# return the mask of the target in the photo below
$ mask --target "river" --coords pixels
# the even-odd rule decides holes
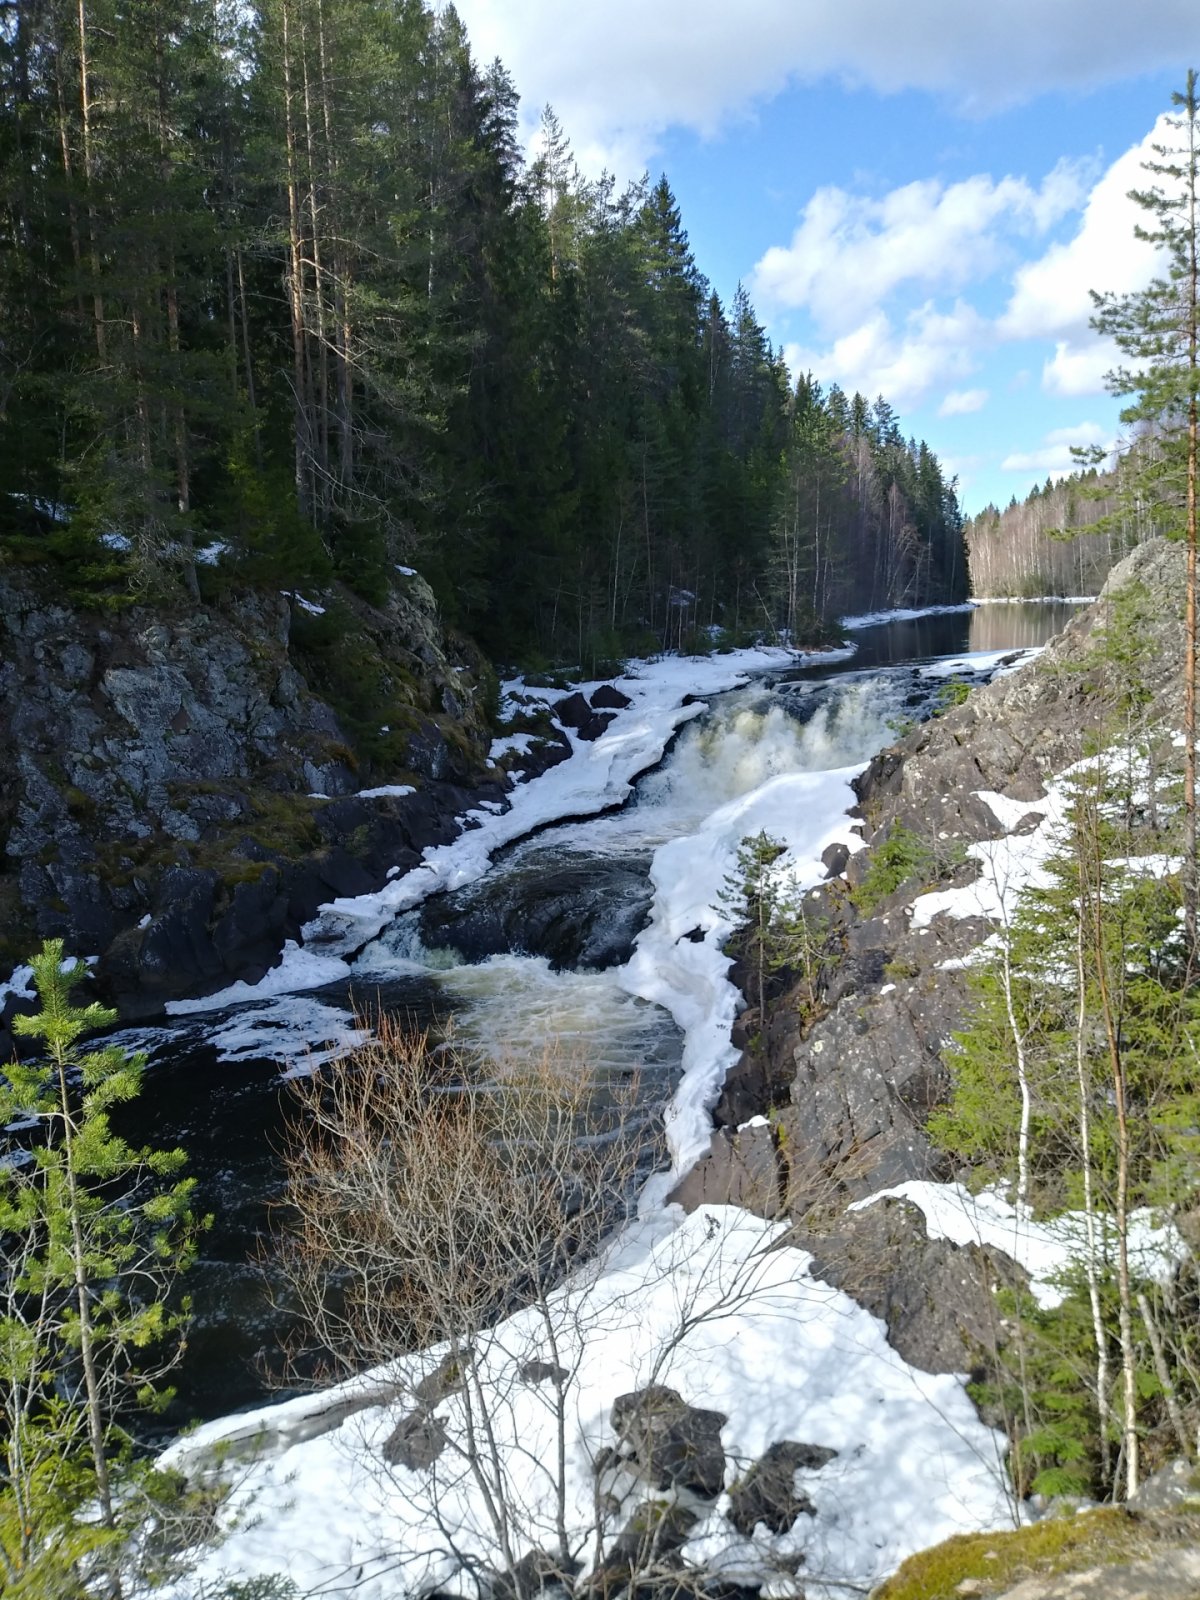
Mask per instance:
[[[483,875],[394,915],[358,950],[342,950],[348,974],[323,987],[196,1011],[117,1036],[150,1057],[146,1089],[121,1128],[135,1141],[185,1148],[199,1187],[198,1206],[215,1217],[188,1285],[196,1313],[168,1427],[253,1404],[277,1378],[290,1314],[270,1291],[270,1219],[292,1076],[315,1069],[381,1006],[441,1035],[453,1023],[455,1040],[492,1057],[537,1050],[552,1039],[618,1079],[637,1072],[642,1093],[654,1105],[668,1100],[683,1070],[683,1035],[675,1017],[647,995],[657,950],[647,928],[660,914],[665,880],[655,856],[670,844],[701,912],[718,897],[722,874],[700,846],[687,853],[710,821],[784,774],[837,772],[861,765],[893,738],[898,721],[929,714],[948,675],[977,681],[995,669],[997,652],[1040,645],[1073,614],[1066,603],[1027,602],[883,623],[855,630],[856,654],[846,662],[756,671],[751,683],[709,697],[706,710],[685,724],[624,804],[609,814],[543,828],[497,853]],[[836,827],[845,800],[844,789],[826,822]]]

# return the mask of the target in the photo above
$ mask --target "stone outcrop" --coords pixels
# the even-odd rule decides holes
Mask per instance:
[[[1184,551],[1152,540],[1114,568],[1099,602],[1081,611],[1031,666],[996,677],[877,756],[855,784],[860,804],[852,824],[870,846],[898,822],[937,847],[931,882],[912,878],[863,912],[852,895],[869,870],[873,852],[826,851],[828,878],[805,904],[826,933],[820,973],[814,980],[779,979],[764,1018],[748,1009],[733,1033],[743,1056],[728,1076],[713,1116],[719,1127],[709,1152],[675,1193],[684,1205],[737,1202],[770,1217],[791,1215],[795,1241],[814,1253],[817,1272],[881,1316],[897,1349],[913,1364],[931,1371],[963,1371],[986,1335],[992,1313],[979,1284],[1015,1271],[1001,1259],[976,1262],[973,1250],[928,1240],[923,1223],[908,1206],[881,1206],[845,1214],[846,1203],[909,1179],[950,1177],[949,1166],[925,1133],[928,1115],[950,1088],[942,1054],[965,1017],[970,992],[960,963],[993,929],[985,919],[935,916],[927,927],[912,927],[912,908],[923,891],[968,883],[976,869],[962,848],[1003,831],[979,791],[996,791],[1029,805],[1016,830],[1035,826],[1046,781],[1084,754],[1084,739],[1110,706],[1116,681],[1088,662],[1112,614],[1107,599],[1127,583],[1145,586],[1144,663],[1150,718],[1180,725]],[[744,1125],[770,1110],[770,1127],[748,1133]]]
[[[444,634],[429,587],[416,576],[403,576],[380,607],[337,588],[305,607],[284,594],[249,593],[180,612],[134,606],[114,613],[70,610],[24,581],[0,578],[0,736],[12,756],[0,776],[0,963],[13,964],[43,937],[63,937],[71,951],[98,956],[100,985],[128,1016],[150,1014],[168,999],[260,977],[323,900],[378,888],[391,867],[414,864],[426,845],[454,837],[456,814],[481,793],[499,797],[503,785],[487,775],[489,670],[473,648]],[[413,793],[359,799],[359,789],[411,785]]]

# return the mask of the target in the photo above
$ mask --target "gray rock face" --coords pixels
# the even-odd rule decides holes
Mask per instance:
[[[1016,1269],[926,1237],[921,1217],[901,1206],[878,1205],[812,1235],[811,1217],[836,1215],[846,1202],[908,1179],[949,1177],[948,1166],[925,1134],[926,1118],[950,1088],[944,1053],[971,999],[960,961],[993,931],[984,919],[936,917],[926,929],[911,928],[912,907],[927,885],[912,880],[863,916],[845,891],[863,883],[871,853],[838,853],[828,853],[826,867],[846,877],[824,883],[812,908],[830,929],[826,964],[818,981],[775,994],[765,1019],[748,1012],[733,1033],[744,1054],[725,1084],[715,1117],[728,1130],[773,1107],[774,1149],[787,1208],[820,1273],[886,1320],[891,1340],[910,1363],[933,1371],[961,1371],[972,1365],[972,1351],[995,1337],[985,1283]],[[971,842],[1000,835],[998,819],[976,791],[999,791],[1029,804],[1021,828],[1035,825],[1045,780],[1075,759],[1114,686],[1082,663],[1109,618],[1104,604],[1082,611],[1033,665],[974,690],[965,702],[919,727],[873,762],[856,784],[867,845],[898,820],[927,840]],[[1156,715],[1179,716],[1184,553],[1157,540],[1139,548],[1110,574],[1106,595],[1132,580],[1144,584],[1151,596],[1149,685]],[[734,1198],[767,1216],[777,1216],[777,1187],[769,1173],[757,1186],[745,1176],[766,1154],[738,1161],[732,1132],[715,1139],[709,1154],[678,1192],[690,1204]],[[969,881],[973,863],[953,867],[938,886]]]
[[[1200,1470],[1185,1460],[1177,1458],[1142,1482],[1135,1494],[1127,1502],[1129,1509],[1142,1514],[1186,1512],[1200,1512]]]
[[[1200,1549],[1171,1549],[1134,1562],[1098,1567],[1076,1573],[1060,1573],[1050,1577],[1028,1578],[999,1596],[995,1600],[1195,1600],[1200,1593]]]
[[[72,951],[102,956],[97,975],[128,1016],[150,1014],[166,999],[261,975],[322,899],[379,887],[389,867],[411,865],[426,844],[454,836],[464,781],[478,782],[487,750],[478,661],[445,640],[428,587],[415,578],[376,609],[345,593],[336,602],[359,650],[372,653],[379,670],[380,724],[393,723],[392,768],[428,778],[417,796],[335,809],[362,784],[390,779],[387,769],[367,771],[356,731],[310,688],[298,666],[290,605],[282,595],[254,594],[184,611],[156,612],[136,607],[112,616],[71,612],[21,582],[0,579],[0,737],[16,757],[0,774],[0,973],[44,937],[62,936]],[[448,694],[456,703],[453,721],[442,712]]]
[[[737,1205],[771,1220],[785,1214],[786,1206],[782,1169],[771,1128],[763,1122],[731,1131],[722,1128],[714,1132],[709,1150],[684,1177],[668,1197],[690,1213],[704,1205]]]
[[[999,1337],[992,1285],[1017,1287],[1027,1281],[1024,1273],[1000,1253],[928,1238],[924,1217],[917,1207],[891,1198],[841,1216],[831,1230],[818,1234],[799,1230],[793,1242],[812,1253],[811,1274],[848,1294],[884,1322],[889,1342],[909,1365],[931,1373],[969,1373]]]

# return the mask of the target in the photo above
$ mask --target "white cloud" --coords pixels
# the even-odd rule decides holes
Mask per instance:
[[[1001,463],[1002,470],[1027,473],[1032,472],[1045,473],[1054,478],[1062,477],[1076,470],[1078,465],[1071,453],[1071,448],[1099,445],[1110,451],[1115,443],[1109,430],[1094,422],[1086,421],[1076,425],[1053,430],[1046,434],[1042,446],[1031,451],[1013,452],[1006,456]]]
[[[916,405],[932,390],[968,376],[975,369],[977,348],[987,339],[987,324],[974,308],[959,300],[949,312],[940,311],[930,302],[909,313],[898,331],[886,313],[879,310],[822,351],[786,344],[783,353],[792,372],[810,370],[823,382],[837,381],[849,394],[857,390],[871,398],[881,392],[900,410]]]
[[[1073,343],[1067,340],[1056,341],[1054,356],[1043,363],[1042,386],[1049,393],[1064,397],[1079,397],[1101,393],[1106,390],[1105,375],[1119,364],[1121,354],[1110,341],[1094,337]]]
[[[969,414],[981,410],[986,404],[989,398],[989,391],[983,387],[974,389],[952,391],[946,394],[938,409],[938,417],[946,417]]]
[[[1056,352],[1042,367],[1042,387],[1051,394],[1073,397],[1104,392],[1104,374],[1118,364],[1119,354],[1114,345],[1088,328],[1095,307],[1090,292],[1124,294],[1141,290],[1166,265],[1157,249],[1136,237],[1135,227],[1148,221],[1145,213],[1129,196],[1129,190],[1150,181],[1142,163],[1154,157],[1153,145],[1171,141],[1172,133],[1161,117],[1151,132],[1107,169],[1089,194],[1078,229],[1070,240],[1053,244],[1041,257],[1024,265],[1015,274],[1012,294],[996,330],[1006,340],[1054,338]]]
[[[641,170],[667,127],[680,126],[708,135],[788,85],[832,78],[888,93],[911,88],[938,93],[964,109],[981,112],[1020,102],[1050,88],[1085,89],[1140,73],[1177,67],[1195,52],[1195,0],[1055,0],[1008,0],[993,6],[964,5],[963,0],[910,0],[900,22],[893,0],[753,0],[739,8],[718,0],[546,0],[456,0],[478,60],[504,59],[533,115],[547,100],[553,103],[589,171],[607,163],[624,175]]]
[[[756,298],[767,306],[804,307],[827,329],[848,329],[902,285],[953,291],[990,273],[1003,263],[1005,236],[1040,234],[1080,204],[1086,191],[1078,168],[1061,161],[1039,187],[1022,178],[978,175],[947,186],[932,178],[907,184],[878,199],[857,196],[835,187],[820,188],[807,204],[790,244],[769,249],[754,269],[752,287]]]
[[[1013,293],[1000,325],[1007,338],[1045,337],[1086,328],[1093,309],[1090,291],[1125,293],[1143,288],[1162,264],[1156,250],[1135,237],[1135,224],[1146,222],[1146,214],[1128,196],[1131,189],[1148,181],[1142,162],[1153,158],[1152,145],[1163,143],[1170,133],[1161,118],[1146,138],[1115,161],[1098,181],[1088,197],[1079,228],[1070,242],[1053,244],[1040,259],[1024,264],[1015,275]]]

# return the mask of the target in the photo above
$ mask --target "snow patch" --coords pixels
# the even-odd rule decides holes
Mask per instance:
[[[1069,1212],[1042,1223],[1020,1213],[997,1189],[986,1189],[974,1195],[960,1184],[912,1180],[853,1203],[849,1210],[861,1210],[887,1197],[910,1201],[924,1213],[929,1238],[948,1240],[956,1245],[979,1244],[1002,1250],[1030,1274],[1032,1291],[1041,1306],[1053,1310],[1066,1296],[1060,1280],[1065,1272],[1081,1259],[1086,1243],[1086,1221],[1082,1212]],[[1129,1214],[1130,1263],[1137,1273],[1161,1283],[1168,1282],[1186,1247],[1173,1224],[1160,1222],[1152,1211],[1143,1207]],[[1095,1218],[1104,1252],[1111,1258],[1116,1247],[1110,1218],[1098,1212]]]
[[[665,1218],[629,1229],[599,1272],[583,1275],[553,1297],[554,1345],[534,1311],[518,1313],[480,1340],[475,1354],[479,1381],[491,1396],[496,1455],[519,1503],[519,1548],[544,1541],[555,1525],[555,1393],[551,1385],[519,1383],[520,1365],[549,1355],[568,1370],[565,1511],[571,1544],[590,1554],[597,1452],[614,1441],[609,1416],[614,1399],[651,1381],[670,1384],[689,1400],[727,1413],[722,1435],[730,1482],[777,1438],[807,1439],[838,1451],[833,1462],[804,1478],[817,1515],[800,1517],[789,1534],[738,1542],[718,1509],[694,1531],[684,1554],[763,1576],[773,1556],[804,1555],[805,1593],[831,1600],[849,1586],[865,1591],[914,1551],[964,1529],[1001,1526],[1008,1518],[998,1436],[980,1424],[958,1380],[912,1370],[888,1347],[882,1323],[811,1275],[805,1251],[774,1247],[782,1229],[733,1208],[706,1207],[672,1227]],[[431,1470],[383,1469],[378,1451],[411,1402],[360,1409],[332,1433],[305,1440],[306,1420],[344,1399],[352,1404],[393,1383],[408,1391],[439,1354],[414,1355],[338,1389],[203,1427],[168,1450],[163,1465],[186,1468],[230,1439],[275,1441],[277,1451],[242,1469],[221,1514],[231,1532],[183,1583],[163,1592],[179,1599],[219,1572],[227,1580],[285,1571],[303,1592],[320,1592],[350,1573],[358,1600],[472,1590],[439,1527],[452,1529],[457,1549],[489,1565],[496,1562],[493,1535],[469,1476],[449,1453]],[[462,1396],[451,1396],[437,1409],[452,1440],[464,1435]]]
[[[254,1001],[321,988],[350,977],[350,968],[346,962],[334,956],[320,954],[304,949],[295,940],[287,940],[280,961],[256,985],[240,981],[210,996],[166,1002],[164,1009],[168,1015],[186,1015],[221,1009],[247,1001]]]
[[[397,784],[393,785],[384,785],[358,791],[356,797],[360,799],[385,798],[400,798],[416,792],[415,786],[411,785]]]

